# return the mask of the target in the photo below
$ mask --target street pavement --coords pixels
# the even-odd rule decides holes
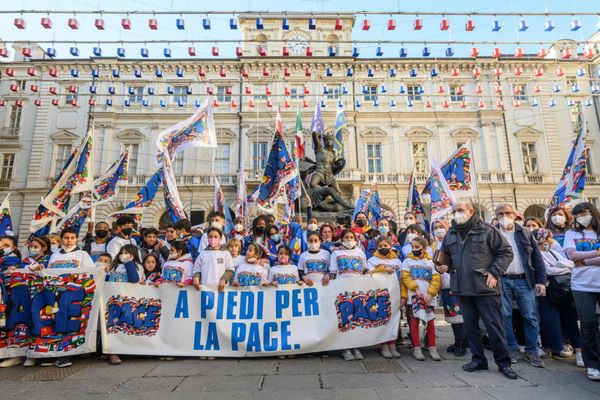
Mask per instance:
[[[196,358],[179,358],[172,361],[162,361],[154,357],[122,357],[123,365],[113,366],[96,356],[86,358],[74,357],[72,367],[61,369],[53,367],[15,367],[0,369],[0,399],[52,400],[57,399],[195,399],[241,400],[250,399],[298,400],[302,399],[385,400],[391,399],[432,400],[504,399],[508,400],[593,399],[600,398],[600,382],[592,382],[586,378],[584,369],[575,367],[574,360],[546,360],[547,369],[535,368],[521,360],[513,367],[520,376],[517,381],[505,379],[496,369],[490,353],[490,370],[471,373],[463,372],[460,366],[469,360],[469,355],[460,359],[444,352],[451,339],[451,328],[441,321],[436,326],[439,352],[445,360],[436,363],[427,357],[425,362],[413,360],[407,345],[401,349],[402,358],[398,360],[384,360],[374,348],[363,350],[364,361],[343,361],[338,352],[330,352],[329,358],[299,356],[293,359],[264,358],[244,359],[219,359],[212,361],[203,361]]]

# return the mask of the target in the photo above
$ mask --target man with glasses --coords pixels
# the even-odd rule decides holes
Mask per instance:
[[[513,259],[513,253],[510,246],[497,229],[481,220],[475,213],[472,205],[466,202],[458,202],[453,206],[452,213],[453,218],[452,225],[444,239],[440,253],[436,254],[435,260],[437,265],[447,265],[451,278],[451,291],[456,294],[463,314],[464,326],[472,357],[471,363],[463,365],[463,370],[470,372],[488,369],[488,362],[485,353],[478,319],[482,320],[488,333],[495,360],[500,372],[509,379],[517,379],[518,376],[511,367],[502,315],[502,306],[501,287],[499,280]]]

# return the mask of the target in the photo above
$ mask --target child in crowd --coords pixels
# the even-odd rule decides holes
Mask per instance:
[[[421,361],[425,360],[420,343],[420,325],[422,320],[426,327],[426,333],[429,343],[429,352],[433,361],[441,361],[436,345],[433,308],[436,304],[436,297],[440,289],[441,282],[439,273],[434,269],[434,264],[426,250],[428,246],[427,240],[422,237],[414,237],[411,242],[412,251],[406,257],[402,264],[402,302],[410,301],[409,325],[414,358]]]
[[[107,253],[102,253],[97,257],[97,261],[95,263],[96,266],[106,271],[112,262],[112,257]]]
[[[231,238],[235,238],[241,240],[247,235],[247,231],[245,228],[244,218],[242,217],[236,217],[234,221],[233,229],[231,230],[230,235]]]
[[[279,229],[276,225],[272,225],[267,228],[267,237],[265,245],[268,251],[269,262],[271,266],[275,265],[277,260],[277,251],[280,246],[284,245],[281,233],[280,234]]]
[[[363,274],[367,270],[366,265],[367,264],[364,252],[358,245],[357,236],[351,229],[346,229],[341,233],[342,244],[342,248],[334,250],[331,255],[329,271],[331,275],[340,278]],[[347,361],[356,360],[362,360],[363,356],[359,349],[347,349],[342,352],[343,359]]]
[[[234,272],[233,258],[225,246],[221,244],[223,235],[222,231],[215,227],[210,227],[206,233],[208,245],[199,255],[195,262],[193,270],[193,284],[196,290],[200,290],[202,286],[206,286],[217,289],[222,292],[226,284],[232,279]]]
[[[236,269],[231,286],[256,286],[267,283],[267,276],[268,278],[267,270],[260,264],[265,252],[262,247],[254,243],[250,243],[247,248],[244,262]]]
[[[163,283],[175,284],[180,287],[192,284],[193,268],[194,267],[193,260],[188,250],[188,246],[182,241],[178,240],[171,243],[170,253],[167,261],[163,264],[162,271]]]
[[[161,274],[162,270],[160,261],[158,256],[154,253],[150,253],[143,259],[143,266],[144,272],[140,283],[151,285],[158,287],[162,281]]]
[[[244,262],[244,257],[241,253],[243,242],[242,244],[242,240],[236,237],[234,237],[229,240],[227,244],[227,248],[231,255],[235,269]]]
[[[291,264],[290,258],[291,252],[290,247],[283,245],[277,249],[277,260],[274,266],[270,268],[268,279],[268,283],[273,286],[292,284],[296,283],[300,285],[304,282],[299,278],[298,269],[295,265]]]
[[[394,272],[399,280],[401,269],[401,264],[396,253],[392,249],[392,239],[388,236],[380,236],[377,242],[377,248],[373,255],[367,262],[367,269],[372,273],[378,273],[383,272],[391,274]],[[381,344],[381,355],[385,358],[399,358],[401,357],[400,353],[396,350],[395,339]]]
[[[329,282],[329,264],[331,255],[329,251],[321,248],[321,239],[318,232],[312,231],[307,234],[307,240],[308,250],[301,254],[298,264],[299,275],[308,286],[312,286],[314,282],[321,282],[325,287]]]
[[[52,233],[45,236],[50,240],[51,246],[51,252],[53,253],[59,250],[61,245],[61,242],[60,235],[56,233]]]
[[[50,241],[45,237],[35,237],[31,239],[28,248],[29,256],[23,260],[23,264],[31,271],[41,270],[47,267],[49,259],[51,254]]]
[[[406,244],[402,248],[402,258],[407,257],[411,253],[412,249],[412,240],[417,237],[422,237],[426,239],[427,245],[424,251],[428,253],[431,259],[433,256],[433,252],[429,245],[429,239],[427,239],[427,234],[419,224],[414,224],[408,226],[406,230],[406,234],[405,238]]]
[[[106,282],[123,282],[138,283],[144,274],[144,270],[139,258],[139,252],[137,247],[131,244],[125,244],[118,252],[117,256],[106,270],[107,273],[106,278]]]

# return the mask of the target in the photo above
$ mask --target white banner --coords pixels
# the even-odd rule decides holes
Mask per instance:
[[[396,274],[375,274],[332,280],[327,287],[316,283],[313,287],[293,285],[274,287],[226,288],[221,294],[214,288],[203,287],[200,292],[191,287],[182,288],[164,284],[158,287],[124,283],[106,283],[104,289],[102,339],[104,353],[173,356],[255,357],[306,353],[368,346],[396,339],[400,317],[400,295]]]
[[[47,269],[42,272],[43,276],[22,269],[4,274],[3,299],[5,303],[0,308],[0,320],[4,325],[0,330],[0,359],[21,356],[37,358],[68,356],[92,352],[96,351],[97,325],[105,273],[96,268],[66,268],[64,269]]]

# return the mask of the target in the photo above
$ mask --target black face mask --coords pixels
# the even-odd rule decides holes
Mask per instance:
[[[102,239],[102,238],[106,238],[108,235],[108,230],[96,230],[95,233],[96,237]]]
[[[122,230],[121,228],[121,232],[124,236],[128,236],[132,234],[133,229],[131,228],[123,228]]]
[[[421,249],[417,250],[413,250],[412,253],[415,257],[420,257],[422,254],[423,250]]]
[[[259,235],[264,235],[266,228],[266,227],[259,226],[254,228],[254,232]]]
[[[382,249],[378,249],[379,254],[384,255],[382,256],[386,256],[390,253],[390,249],[388,248],[380,248]]]
[[[360,219],[356,221],[357,226],[361,227],[361,228],[366,226],[367,223],[366,220]]]

